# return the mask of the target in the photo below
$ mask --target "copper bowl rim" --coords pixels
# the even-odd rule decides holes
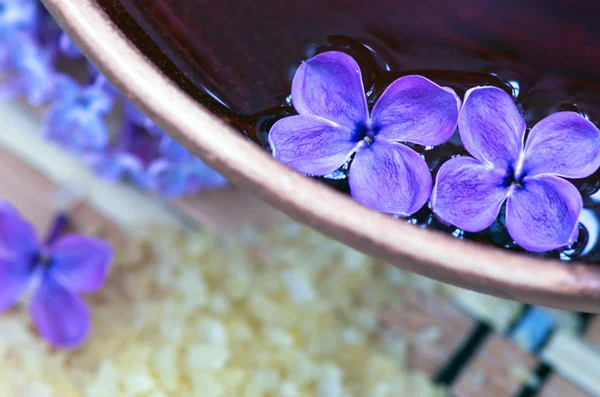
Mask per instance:
[[[166,131],[235,184],[262,199],[297,220],[348,245],[410,271],[441,281],[488,294],[529,303],[587,312],[600,312],[600,266],[581,264],[539,259],[456,239],[442,233],[423,229],[401,222],[363,207],[344,195],[299,174],[278,163],[263,149],[250,142],[187,95],[139,51],[110,20],[94,0],[43,0],[49,11],[91,61],[110,81]]]

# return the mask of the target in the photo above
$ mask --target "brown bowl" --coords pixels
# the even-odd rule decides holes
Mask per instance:
[[[267,152],[249,141],[189,96],[140,52],[111,21],[94,0],[43,0],[50,12],[102,73],[165,130],[203,160],[227,177],[232,182],[281,210],[293,218],[366,253],[378,257],[407,270],[454,285],[509,299],[572,310],[600,313],[600,266],[539,259],[456,239],[441,233],[415,227],[370,210],[328,187],[303,176],[274,161]]]

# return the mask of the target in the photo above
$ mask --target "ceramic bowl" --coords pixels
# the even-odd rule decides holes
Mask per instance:
[[[50,12],[86,55],[108,79],[173,137],[232,182],[299,221],[348,245],[407,270],[454,285],[505,298],[577,311],[600,312],[600,267],[592,264],[581,264],[539,259],[456,239],[438,232],[422,229],[396,220],[368,209],[328,187],[303,176],[278,163],[264,150],[244,137],[190,97],[170,78],[145,56],[143,43],[136,47],[116,26],[94,0],[43,0]]]

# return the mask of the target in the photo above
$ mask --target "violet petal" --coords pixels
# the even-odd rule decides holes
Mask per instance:
[[[547,117],[534,126],[525,143],[523,170],[526,175],[546,174],[553,174],[569,178],[584,178],[594,173],[600,166],[600,132],[596,126],[582,116],[574,112],[560,112]]]
[[[34,31],[36,24],[39,20],[38,9],[38,0],[4,0],[2,3],[2,7],[0,10],[0,42],[13,39],[16,34],[20,32],[30,31]]]
[[[128,177],[141,177],[144,173],[143,166],[137,157],[126,152],[110,153],[94,152],[96,153],[84,154],[83,159],[87,166],[94,170],[95,174],[102,179],[112,182],[116,182]]]
[[[495,169],[490,165],[469,157],[461,157],[447,161],[441,166],[436,177],[436,183],[433,190],[431,201],[434,213],[442,220],[469,232],[479,232],[490,226],[497,217],[500,209],[507,196],[509,189],[505,184],[506,178],[506,172]]]
[[[522,147],[522,143],[526,125],[511,97],[501,89],[494,87],[476,87],[466,92],[463,106],[459,114],[458,124],[460,136],[466,150],[474,157],[482,161],[492,163],[498,167],[507,168],[512,164],[516,163]]]
[[[175,163],[159,158],[150,164],[148,171],[149,176],[153,182],[153,186],[163,198],[176,198],[185,194],[186,192],[189,179],[189,172],[182,167]]]
[[[192,154],[180,144],[169,136],[163,133],[159,146],[159,150],[161,157],[168,161],[187,161],[193,158]]]
[[[51,259],[52,260],[48,270],[49,276],[71,291],[88,293],[96,291],[104,285],[110,264],[112,260],[112,250],[109,244],[101,240],[80,235],[68,235],[59,239],[49,248]]]
[[[381,212],[405,216],[411,215],[420,209],[427,201],[431,192],[432,181],[429,169],[423,158],[417,153],[403,144],[377,139],[373,144],[359,149],[350,167],[348,178],[352,197],[359,202],[364,205]]]
[[[353,152],[357,143],[352,141],[353,132],[347,128],[322,118],[308,115],[299,115],[284,118],[276,122],[271,129],[269,135],[269,142],[275,158],[286,165],[300,172],[313,175],[325,175],[336,170],[345,163]]]
[[[5,201],[0,200],[0,311],[8,308],[14,304],[26,290],[29,282],[34,270],[35,258],[38,252],[38,242],[34,231],[31,225],[23,219],[12,205]]]
[[[384,92],[378,100],[373,109],[372,116],[372,122],[378,137],[395,141],[405,141],[425,145],[438,145],[448,140],[456,129],[460,104],[460,100],[452,90],[443,88],[424,77],[415,75],[400,78],[393,82]]]
[[[506,221],[508,232],[518,245],[529,251],[536,252],[543,252],[569,245],[572,241],[582,207],[582,198],[576,187],[566,180],[550,175],[540,175],[533,177],[524,177],[523,182],[523,188],[515,189],[508,199],[506,210]]]
[[[82,52],[79,49],[66,33],[62,32],[60,36],[58,43],[61,53],[70,58],[78,58],[83,56]]]
[[[34,323],[40,335],[49,342],[52,346],[60,348],[74,348],[82,344],[88,336],[90,327],[90,314],[87,306],[83,299],[68,290],[47,274],[41,281],[40,285],[30,301],[30,313]]]
[[[368,117],[368,111],[360,68],[356,61],[348,55],[340,52],[330,51],[318,55],[300,65],[294,77],[292,85],[292,98],[293,104],[298,113],[302,115],[312,115],[321,117],[353,129],[359,123],[366,124]]]

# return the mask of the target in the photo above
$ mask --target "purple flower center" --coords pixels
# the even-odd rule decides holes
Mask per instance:
[[[355,129],[352,139],[352,141],[357,143],[363,140],[369,145],[373,144],[375,140],[375,137],[381,128],[377,126],[373,127],[370,120],[366,122],[357,123]]]
[[[45,249],[39,249],[41,250],[37,253],[32,261],[32,268],[37,267],[39,267],[48,268],[51,264],[53,262],[51,254]]]
[[[522,169],[520,170],[512,164],[508,169],[508,173],[504,185],[504,187],[516,186],[518,188],[523,188],[523,180],[526,175],[525,174]]]

